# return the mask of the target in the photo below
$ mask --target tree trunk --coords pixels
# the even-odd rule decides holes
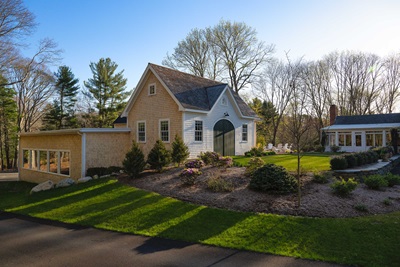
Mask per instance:
[[[298,201],[297,206],[300,207],[301,203],[301,193],[300,176],[300,167],[301,167],[300,163],[301,159],[300,154],[300,149],[298,146],[297,157],[297,175],[298,189],[297,187],[298,195],[297,199]]]

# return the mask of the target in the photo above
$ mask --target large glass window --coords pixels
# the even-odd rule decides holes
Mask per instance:
[[[161,121],[160,122],[160,137],[163,142],[169,142],[169,121],[167,120],[163,120]]]
[[[195,121],[195,141],[199,141],[199,142],[203,141],[203,121]]]
[[[30,151],[28,150],[23,150],[23,168],[30,168],[30,163],[29,165],[30,159]]]
[[[350,146],[352,145],[351,140],[352,140],[351,133],[347,132],[339,132],[339,146]]]
[[[58,173],[58,164],[59,166],[58,152],[56,151],[49,151],[49,172],[56,173]]]
[[[146,142],[146,129],[145,122],[138,122],[138,130],[137,128],[138,134],[137,132],[138,136],[138,142],[144,142],[142,143]]]
[[[383,145],[383,132],[379,131],[368,131],[370,132],[366,132],[366,145],[369,146],[374,146],[379,147]]]
[[[335,133],[329,133],[328,136],[327,140],[327,144],[328,146],[332,146],[336,145],[335,142]]]
[[[70,172],[70,152],[61,151],[60,154],[60,174],[67,175],[69,176]]]
[[[359,147],[360,146],[362,146],[362,134],[360,132],[356,132],[355,135],[355,145]]]
[[[47,151],[39,151],[39,170],[42,171],[48,172],[47,163],[48,162],[47,159]]]

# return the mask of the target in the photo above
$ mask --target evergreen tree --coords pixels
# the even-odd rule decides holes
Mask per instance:
[[[78,86],[79,80],[74,75],[69,67],[65,66],[60,66],[57,73],[54,74],[57,80],[55,85],[56,91],[57,96],[53,103],[52,107],[49,107],[43,119],[44,125],[43,129],[49,130],[53,129],[75,128],[77,124],[74,109],[77,98],[77,94],[80,87]]]
[[[12,163],[13,155],[10,154],[15,150],[13,146],[17,137],[16,116],[17,118],[17,108],[15,100],[15,91],[11,88],[1,86],[0,89],[0,145],[0,160],[1,162],[0,167],[2,171],[5,165],[6,169],[11,169],[13,164]],[[5,84],[8,82],[4,79],[0,74],[0,83]]]
[[[125,171],[130,177],[134,178],[138,176],[143,170],[146,164],[146,162],[144,159],[144,155],[142,151],[138,145],[134,140],[130,151],[127,153],[125,158],[123,162],[123,166]]]
[[[126,99],[130,92],[125,92],[127,79],[123,78],[123,71],[116,73],[118,65],[109,58],[102,58],[96,63],[90,63],[90,68],[93,74],[93,78],[88,79],[84,84],[96,102],[96,107],[98,110],[98,127],[109,127],[125,106],[124,100]]]
[[[173,162],[178,164],[179,167],[181,163],[182,163],[188,158],[190,154],[189,149],[180,136],[176,135],[174,140],[172,144],[172,160]]]
[[[164,144],[161,140],[157,140],[154,146],[149,153],[147,161],[151,168],[156,170],[159,172],[161,172],[163,168],[164,167],[170,163],[170,152],[166,149]]]

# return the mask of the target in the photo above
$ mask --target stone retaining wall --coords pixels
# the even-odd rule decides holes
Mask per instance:
[[[334,176],[338,178],[341,177],[345,179],[351,178],[355,178],[361,182],[363,182],[363,177],[371,175],[380,174],[384,174],[389,172],[396,166],[400,163],[400,155],[397,155],[390,158],[389,162],[384,162],[373,164],[369,164],[365,166],[358,167],[353,169],[339,170],[334,171]]]

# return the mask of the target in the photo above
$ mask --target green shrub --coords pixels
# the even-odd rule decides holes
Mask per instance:
[[[183,170],[180,175],[180,178],[183,183],[187,185],[191,185],[195,184],[196,180],[197,177],[202,174],[200,170],[196,168],[187,168]]]
[[[188,158],[190,154],[188,146],[185,144],[180,136],[176,135],[174,140],[172,144],[172,153],[171,151],[172,162],[177,164],[179,166]]]
[[[330,150],[335,153],[339,152],[341,148],[340,146],[332,145],[331,147],[330,145]]]
[[[391,173],[387,173],[384,177],[387,182],[389,187],[393,187],[395,185],[400,185],[400,176],[398,175],[393,174]]]
[[[216,165],[218,162],[219,158],[221,155],[219,153],[215,152],[208,151],[206,152],[201,152],[199,157],[205,164],[206,165],[211,165],[216,166]]]
[[[372,175],[365,177],[364,178],[364,183],[369,189],[378,190],[382,187],[384,187],[388,186],[388,181],[386,180],[384,175],[383,175],[375,174],[377,175]]]
[[[281,166],[278,166],[274,164],[268,163],[261,167],[256,170],[251,178],[250,184],[250,188],[257,190],[264,191],[272,191],[270,192],[281,194],[293,192],[295,191],[297,186],[297,182],[295,178],[287,172],[287,170]]]
[[[357,166],[360,166],[365,164],[365,158],[363,154],[361,153],[355,153],[354,156],[356,158]]]
[[[315,149],[315,151],[321,153],[325,152],[325,146],[316,146]]]
[[[353,154],[346,154],[348,155],[344,155],[345,160],[346,158],[348,168],[350,168],[358,166],[357,161],[357,157]]]
[[[122,170],[124,170],[124,168],[123,167],[115,166],[111,166],[107,168],[107,173],[110,174],[118,173]]]
[[[330,161],[330,165],[332,170],[342,170],[347,168],[348,166],[347,159],[342,156],[338,156],[336,157],[332,157]]]
[[[233,183],[230,182],[225,180],[220,177],[212,177],[207,180],[207,185],[210,190],[214,192],[232,192],[234,189],[234,187]]]
[[[392,202],[389,198],[387,198],[383,200],[383,204],[387,206],[389,206],[393,203]]]
[[[313,178],[313,182],[317,183],[324,184],[328,182],[330,177],[327,173],[315,172],[314,171]]]
[[[161,140],[157,140],[155,144],[151,150],[148,155],[147,163],[149,164],[151,168],[156,170],[160,173],[162,171],[163,167],[167,166],[170,162],[170,152],[166,149],[164,144]]]
[[[364,212],[368,212],[368,209],[366,205],[362,204],[358,204],[353,207],[358,211]]]
[[[349,178],[347,181],[341,178],[341,180],[338,180],[331,184],[331,187],[334,193],[341,196],[346,196],[350,195],[350,193],[356,189],[358,183],[356,182],[354,178]]]
[[[133,140],[132,146],[130,151],[128,151],[123,162],[124,171],[131,177],[133,178],[138,177],[141,172],[143,171],[146,164],[146,162],[144,158],[144,155],[138,144],[134,141]]]
[[[265,164],[265,162],[259,157],[254,157],[252,158],[251,158],[246,168],[245,175],[251,177],[253,174],[255,170],[256,170]]]
[[[233,161],[232,157],[227,156],[225,157],[219,157],[218,161],[217,162],[217,166],[220,167],[227,168],[232,166],[233,165]]]

